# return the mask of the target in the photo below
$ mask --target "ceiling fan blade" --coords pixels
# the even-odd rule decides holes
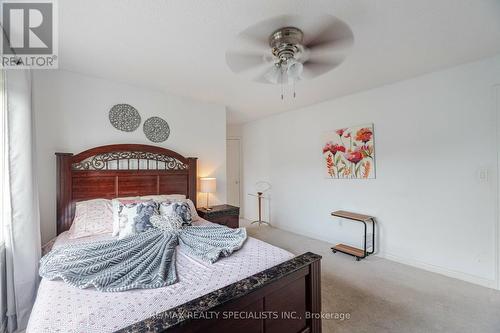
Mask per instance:
[[[255,69],[268,64],[264,59],[265,54],[255,53],[250,53],[252,52],[247,53],[232,51],[227,51],[226,56],[226,61],[228,65],[234,72],[238,73],[252,69]]]
[[[328,53],[339,52],[345,53],[346,52],[350,49],[353,44],[353,40],[343,39],[344,40],[339,40],[317,44],[312,47],[307,46],[308,50],[310,50],[318,52]]]
[[[240,49],[251,51],[255,51],[264,52],[269,51],[269,44],[267,36],[264,34],[260,34],[253,31],[245,31],[239,34],[238,47]]]
[[[304,65],[312,63],[313,64],[317,63],[328,64],[332,64],[333,66],[337,66],[344,61],[345,57],[342,53],[333,53],[335,54],[323,52],[312,51],[308,53],[303,63]]]
[[[314,60],[310,58],[310,59],[303,63],[303,71],[300,78],[307,79],[311,79],[319,76],[329,71],[338,66],[342,63],[344,59],[340,57],[334,58],[321,60],[321,59]]]
[[[251,26],[239,34],[240,40],[249,47],[253,47],[258,48],[259,52],[263,47],[265,50],[269,50],[269,38],[272,33],[279,29],[283,27],[289,26],[299,19],[299,16],[287,15],[281,15],[283,16],[274,17],[270,19],[265,20],[255,25]]]
[[[342,21],[332,16],[328,15],[323,19],[318,19],[321,23],[315,30],[317,31],[305,35],[304,44],[308,49],[313,50],[334,51],[349,48],[353,43],[354,37],[352,32],[348,25]]]

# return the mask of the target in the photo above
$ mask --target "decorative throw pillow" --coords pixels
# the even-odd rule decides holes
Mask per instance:
[[[125,197],[117,198],[112,200],[113,220],[113,236],[118,236],[119,232],[119,218],[118,214],[119,206],[120,201],[124,202],[131,203],[135,202],[139,200],[145,201],[146,200],[153,200],[157,202],[165,201],[170,200],[186,200],[186,196],[181,194],[171,194],[167,195],[163,194],[164,195],[154,195],[130,197]],[[197,219],[199,217],[196,215]],[[194,208],[194,203],[193,206]]]
[[[150,221],[151,216],[158,214],[158,207],[156,202],[150,200],[146,201],[124,202],[120,201],[118,212],[119,216],[119,239],[121,239],[147,230],[153,227]]]
[[[68,238],[72,239],[86,237],[96,235],[110,233],[113,231],[113,214],[111,201],[106,199],[95,199],[91,200],[83,201],[76,203],[74,220],[69,230]]]
[[[171,216],[153,215],[150,219],[151,224],[156,228],[166,231],[172,232],[177,230],[181,228],[183,222],[180,216]]]
[[[191,214],[192,220],[192,222],[195,222],[199,220],[200,218],[197,213],[196,207],[191,199],[185,199],[187,198],[181,199],[169,198],[165,200],[154,200],[160,203],[163,202],[173,201],[180,202],[186,202],[189,206]]]
[[[165,201],[160,203],[160,214],[165,217],[170,218],[174,218],[179,217],[182,221],[183,226],[192,224],[192,218],[191,209],[189,205],[186,201],[172,201],[168,200],[170,201]]]
[[[141,196],[140,199],[143,200],[153,200],[159,203],[167,201],[179,201],[186,202],[189,204],[191,212],[193,222],[198,221],[200,218],[197,213],[196,208],[192,200],[191,199],[187,199],[185,195],[181,194],[169,194],[167,195],[164,194],[160,195],[155,195]]]
[[[120,202],[127,203],[131,203],[136,202],[141,200],[140,197],[121,197],[123,198],[119,198],[113,199],[111,200],[113,215],[113,230],[112,235],[114,236],[118,236],[119,232],[119,212]]]

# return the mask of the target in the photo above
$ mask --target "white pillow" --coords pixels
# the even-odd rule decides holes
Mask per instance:
[[[110,233],[113,231],[113,211],[111,201],[106,199],[95,199],[91,200],[76,202],[75,217],[67,235],[71,239],[86,237],[96,235]]]
[[[167,195],[155,195],[141,196],[140,199],[145,200],[153,200],[159,202],[170,200],[185,200],[186,198],[186,196],[182,194],[171,194]]]

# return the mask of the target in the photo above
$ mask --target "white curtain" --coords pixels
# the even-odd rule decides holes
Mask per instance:
[[[25,329],[35,299],[39,281],[38,272],[38,264],[40,256],[40,235],[38,194],[36,178],[34,140],[35,136],[31,100],[31,73],[26,70],[3,70],[4,82],[4,126],[3,167],[3,191],[2,195],[3,205],[2,219],[3,235],[5,246],[5,263],[3,267],[6,281],[4,298],[6,302],[5,316],[7,332],[13,332]]]

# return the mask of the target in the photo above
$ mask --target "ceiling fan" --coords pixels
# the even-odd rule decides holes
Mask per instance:
[[[272,18],[250,27],[239,34],[234,45],[226,52],[226,62],[233,72],[244,75],[255,81],[272,84],[280,84],[282,88],[281,98],[283,99],[285,85],[294,85],[297,81],[315,78],[333,69],[342,63],[353,42],[353,33],[347,24],[332,15],[324,15],[317,17],[308,17],[287,15]],[[295,88],[292,96],[295,96]]]

